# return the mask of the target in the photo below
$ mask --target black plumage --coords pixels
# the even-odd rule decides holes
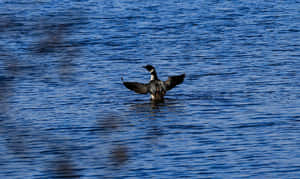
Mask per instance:
[[[140,94],[145,94],[150,93],[151,95],[151,99],[155,101],[163,101],[165,95],[167,91],[171,90],[173,88],[177,85],[182,83],[184,81],[185,75],[186,74],[182,74],[177,76],[172,76],[168,77],[168,80],[164,81],[158,79],[156,71],[154,67],[150,65],[144,66],[145,70],[146,69],[150,72],[151,76],[150,82],[146,84],[142,83],[134,82],[123,82],[123,83],[127,88]]]
[[[123,83],[127,88],[136,92],[136,93],[143,94],[147,94],[149,91],[149,84],[145,84],[136,82],[123,82]]]

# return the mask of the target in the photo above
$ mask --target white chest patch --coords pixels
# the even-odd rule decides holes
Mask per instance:
[[[154,95],[151,94],[151,99],[154,100],[155,99]]]
[[[151,79],[149,80],[154,80],[154,75],[151,74]]]
[[[151,75],[151,79],[149,80],[154,80],[154,75],[152,74],[154,71],[154,69],[153,69],[150,71]]]

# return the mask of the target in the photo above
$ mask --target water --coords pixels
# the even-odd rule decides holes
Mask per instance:
[[[105,177],[120,178],[300,178],[300,142],[299,138],[300,120],[300,79],[299,75],[300,61],[300,2],[296,0],[280,1],[271,0],[267,1],[179,1],[175,0],[159,1],[66,1],[26,0],[17,2],[7,1],[0,1],[1,26],[0,98],[1,110],[0,145],[0,178],[57,178],[61,177],[84,178],[101,178]],[[151,76],[141,67],[147,63],[156,66],[160,79],[165,80],[171,75],[186,73],[185,82],[168,92],[165,103],[157,105],[150,103],[148,95],[138,95],[126,89],[121,82],[121,76],[127,81],[147,82]]]

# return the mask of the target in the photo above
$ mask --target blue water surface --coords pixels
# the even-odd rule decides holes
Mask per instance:
[[[189,178],[299,178],[300,174],[300,19],[300,2],[296,0],[253,0],[238,1],[224,0],[205,1],[201,0],[167,0],[163,1],[127,0],[102,1],[96,0],[83,1],[79,0],[21,0],[17,1],[3,0],[0,4],[0,150],[0,178]],[[183,83],[167,93],[165,102],[160,104],[151,103],[149,95],[136,94],[123,86],[121,79],[145,83],[151,78],[142,65],[151,64],[156,67],[160,79],[165,80],[170,76],[185,73],[186,77]]]

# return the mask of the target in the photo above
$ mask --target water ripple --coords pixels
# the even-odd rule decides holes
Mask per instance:
[[[161,1],[71,1],[67,0],[53,1],[20,0],[20,1],[0,1],[0,58],[0,124],[1,178],[61,178],[65,177],[76,178],[184,178],[299,178],[299,121],[300,111],[299,78],[297,74],[299,70],[299,3],[295,0],[278,2],[270,1],[242,1],[237,3],[230,1],[177,1],[173,0]],[[160,79],[166,80],[168,76],[186,73],[186,78],[183,84],[167,92],[165,103],[157,104],[151,102],[148,95],[135,94],[124,87],[120,78],[146,83],[151,76],[141,67],[146,64],[153,64],[157,69]]]

